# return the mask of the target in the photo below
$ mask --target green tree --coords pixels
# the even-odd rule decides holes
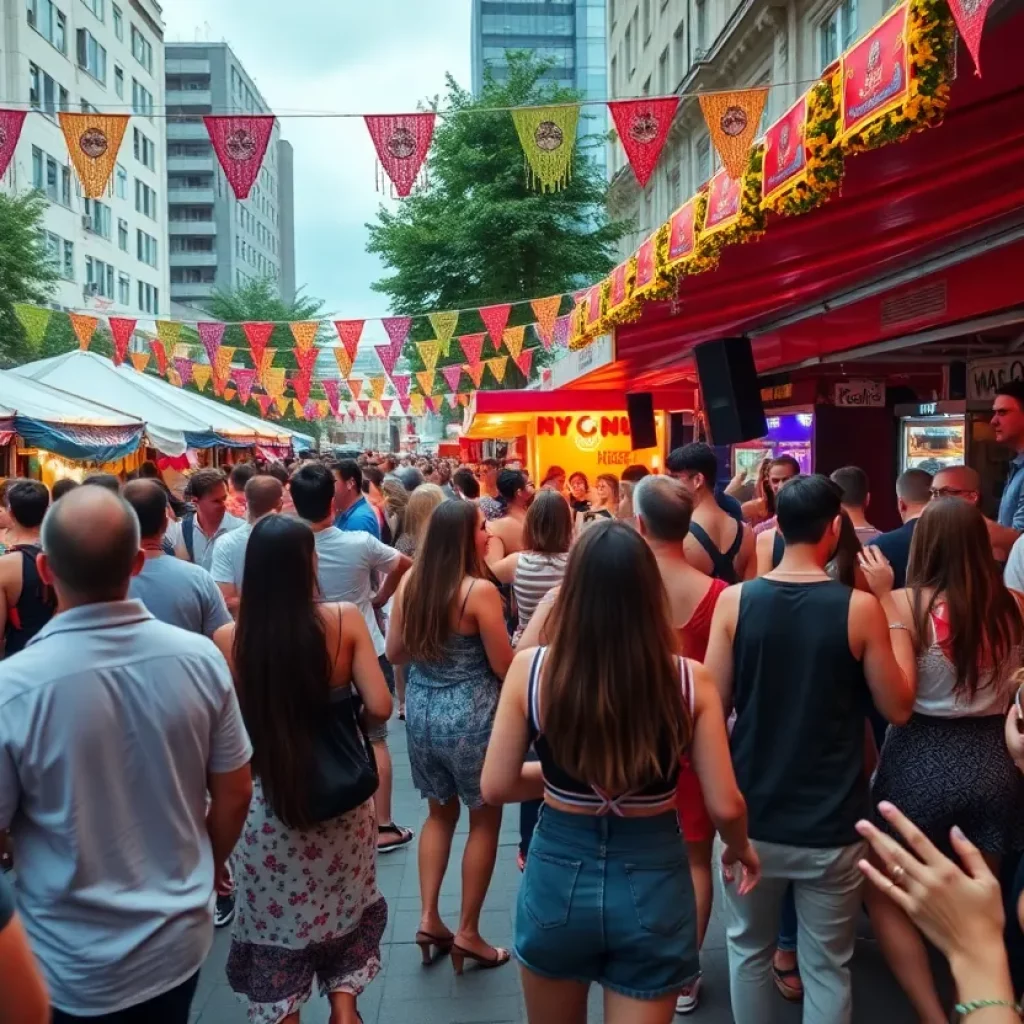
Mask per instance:
[[[508,110],[472,113],[494,108],[579,101],[580,93],[558,87],[543,76],[548,65],[527,52],[508,53],[508,78],[499,82],[488,74],[481,96],[474,98],[449,75],[444,106],[457,114],[438,121],[430,153],[428,183],[393,211],[382,207],[371,225],[368,250],[378,255],[391,273],[372,286],[388,297],[394,313],[412,315],[434,310],[462,309],[568,293],[607,274],[616,261],[615,245],[630,226],[605,216],[607,184],[590,151],[605,144],[605,136],[585,136],[577,142],[570,181],[560,192],[542,194],[527,185],[522,147]],[[477,333],[485,329],[476,312],[461,314],[456,334]],[[528,304],[513,307],[510,326],[531,323],[535,319]],[[525,387],[523,375],[510,359],[503,387]],[[412,342],[433,336],[426,318],[414,320]],[[465,361],[457,342],[453,342],[449,357],[440,359],[439,367]],[[413,372],[424,368],[413,343],[405,351]],[[544,366],[546,353],[539,347],[534,356],[535,365]],[[460,391],[472,389],[468,376],[463,374]],[[565,297],[561,313],[570,311],[570,300]],[[488,369],[484,386],[495,386]],[[587,107],[580,110],[585,127]],[[538,343],[529,335],[527,348]]]
[[[13,197],[0,192],[0,360],[9,365],[26,361],[35,356],[13,311],[14,303],[44,304],[51,299],[58,271],[46,251],[42,238],[43,217],[48,202],[40,192],[30,191]]]

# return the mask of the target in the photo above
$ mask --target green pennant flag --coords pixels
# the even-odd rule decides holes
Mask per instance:
[[[38,349],[43,341],[52,313],[52,309],[19,303],[14,305],[15,315],[25,331],[26,337],[31,347]]]

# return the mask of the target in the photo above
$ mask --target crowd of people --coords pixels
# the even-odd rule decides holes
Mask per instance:
[[[726,930],[731,1008],[737,1024],[766,1024],[779,997],[802,1003],[804,1024],[847,1024],[852,1018],[851,956],[864,911],[890,967],[923,1024],[950,1019],[926,944],[944,953],[957,990],[957,1013],[979,1024],[1018,1020],[998,877],[1024,849],[1024,714],[1018,694],[1024,639],[1024,388],[1001,388],[993,419],[998,438],[1018,453],[997,517],[985,518],[978,475],[968,467],[905,471],[895,483],[901,528],[883,533],[871,524],[871,480],[856,465],[810,476],[789,456],[764,461],[751,494],[739,477],[723,488],[714,449],[694,442],[670,453],[662,476],[632,466],[618,479],[550,467],[536,485],[521,465],[376,454],[197,470],[177,492],[149,462],[127,481],[97,472],[78,485],[9,480],[1,495],[0,823],[11,873],[0,877],[0,1021],[185,1024],[215,927],[232,927],[226,976],[255,1024],[294,1024],[316,987],[330,1000],[330,1024],[358,1024],[358,998],[379,972],[388,908],[377,885],[377,859],[416,842],[422,913],[414,937],[426,967],[448,957],[456,974],[519,962],[530,1024],[585,1024],[589,988],[600,985],[610,1024],[665,1024],[700,1007],[700,952],[715,903]],[[521,882],[512,950],[493,945],[481,932],[481,913],[494,870],[504,805],[519,804]],[[389,721],[404,719],[413,784],[426,802],[424,823],[393,821]],[[469,817],[458,915],[445,918],[440,897],[462,808]]]

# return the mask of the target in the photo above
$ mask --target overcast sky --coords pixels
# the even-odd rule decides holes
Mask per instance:
[[[307,111],[395,113],[415,110],[419,100],[442,92],[447,70],[469,88],[470,48],[470,0],[296,0],[284,5],[278,0],[165,0],[166,39],[227,41],[276,114]],[[375,150],[360,119],[284,118],[280,121],[282,134],[294,147],[297,285],[305,285],[307,293],[325,300],[327,311],[345,318],[387,315],[386,298],[371,291],[370,284],[382,274],[379,262],[364,251],[367,237],[365,226],[383,197],[375,190]],[[372,332],[385,338],[378,324]]]

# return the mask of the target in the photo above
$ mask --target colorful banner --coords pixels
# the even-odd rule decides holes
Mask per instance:
[[[435,378],[436,380],[436,371],[432,370],[425,370],[416,373],[416,378],[423,395],[429,395],[433,393]]]
[[[641,295],[649,289],[660,284],[657,273],[657,233],[645,240],[636,253],[636,274],[633,293]]]
[[[353,364],[353,359],[345,349],[336,345],[332,350],[340,373],[341,377],[347,379],[351,373]]]
[[[392,383],[395,388],[396,392],[400,398],[407,398],[409,394],[410,382],[410,376],[406,374],[399,375],[397,374],[392,377]]]
[[[295,347],[293,354],[296,360],[300,373],[308,377],[312,376],[319,354],[319,350],[315,348],[304,350]]]
[[[215,151],[229,183],[237,199],[247,199],[259,173],[275,124],[275,115],[206,115],[203,119]]]
[[[290,383],[296,397],[303,407],[305,406],[309,398],[311,387],[311,380],[308,375],[301,373],[294,376],[290,379]]]
[[[374,346],[375,350],[383,368],[389,377],[393,374],[399,353],[396,353],[393,346],[389,344],[379,344]]]
[[[763,162],[762,199],[766,203],[794,184],[806,170],[805,126],[807,118],[808,98],[805,94],[778,120],[765,131],[765,150]]]
[[[692,255],[696,245],[696,218],[697,198],[693,197],[672,215],[669,222],[669,234],[666,269],[670,269],[678,263]],[[638,287],[640,274],[638,269]]]
[[[339,416],[340,402],[340,382],[332,379],[324,379],[321,382],[329,407],[332,416],[336,418]]]
[[[265,382],[268,375],[271,371],[276,354],[276,349],[266,349],[260,356],[255,368],[257,371],[258,380],[266,386]],[[282,368],[282,376],[284,372]]]
[[[702,234],[710,234],[733,225],[739,219],[742,188],[742,178],[732,179],[726,170],[722,168],[711,180],[708,191],[707,208]]]
[[[414,416],[423,416],[425,412],[425,401],[423,395],[417,393],[410,396],[409,402],[410,410]]]
[[[398,402],[403,414],[408,415],[410,411],[410,398],[405,398],[399,397]]]
[[[366,115],[364,120],[374,144],[380,164],[392,182],[398,197],[408,197],[426,157],[434,131],[436,116],[432,111],[412,114],[388,115]]]
[[[287,384],[286,372],[284,368],[279,367],[267,368],[262,380],[264,390],[276,398],[281,398],[284,394]]]
[[[608,303],[608,314],[617,309],[630,298],[631,290],[630,274],[632,261],[630,260],[618,265],[609,276]]]
[[[506,329],[503,336],[503,340],[506,348],[513,359],[516,359],[522,351],[525,341],[525,325]]]
[[[293,415],[296,419],[302,420],[306,418],[303,405],[299,401],[298,399],[293,399],[291,403]]]
[[[0,109],[0,178],[4,175],[13,157],[20,137],[27,111],[7,109]]]
[[[679,96],[656,98],[645,98],[608,102],[620,141],[640,186],[645,187],[653,173],[670,130],[680,101]]]
[[[556,321],[553,339],[555,347],[567,348],[569,344],[570,328],[570,314],[559,317]]]
[[[245,322],[242,326],[249,345],[250,351],[254,365],[258,367],[274,330],[274,324],[266,322]]]
[[[258,405],[260,409],[261,415],[265,418],[268,416],[275,401],[274,396],[266,394],[261,394],[255,396]]]
[[[91,316],[72,312],[68,314],[70,321],[79,344],[80,351],[87,351],[98,324],[98,318]]]
[[[52,311],[48,308],[16,303],[13,308],[18,320],[25,332],[26,339],[32,348],[39,348],[44,338],[51,316]],[[2,121],[0,121],[0,131],[2,131]],[[0,111],[0,115],[6,112]]]
[[[533,358],[535,349],[526,349],[519,356],[515,358],[515,363],[526,379],[529,380],[531,374]]]
[[[512,109],[511,114],[526,157],[528,168],[527,181],[535,190],[539,185],[542,192],[559,190],[567,184],[570,176],[580,108],[575,105]]]
[[[457,310],[448,312],[437,312],[428,314],[428,319],[441,346],[443,354],[447,358],[450,353],[450,345],[458,324],[459,314]]]
[[[768,86],[749,89],[700,94],[698,98],[713,144],[730,176],[738,180],[746,170],[751,147],[756,137],[768,94]]]
[[[98,198],[103,195],[114,169],[118,154],[130,115],[126,114],[70,113],[62,111],[58,114],[60,126],[65,138],[69,155],[81,181],[84,195],[89,198]]]
[[[150,353],[145,352],[130,353],[130,360],[136,372],[143,374],[150,360]]]
[[[156,326],[157,336],[164,345],[168,355],[173,354],[175,349],[179,342],[182,328],[182,324],[178,321],[162,320],[156,320]]]
[[[902,4],[891,12],[872,32],[843,54],[841,61],[842,103],[840,135],[844,138],[862,129],[868,121],[881,116],[904,103],[909,95],[909,81],[907,35],[908,5]]]
[[[464,335],[459,338],[460,345],[468,363],[472,365],[479,363],[481,360],[484,341],[486,336],[483,332],[479,334]]]
[[[441,352],[441,343],[437,340],[430,341],[418,342],[417,347],[418,352],[426,370],[432,373],[435,369]]]
[[[354,400],[359,401],[364,381],[360,378],[349,377],[347,381],[351,394]]]
[[[201,393],[212,377],[212,367],[207,364],[192,363],[192,379]]]
[[[480,387],[486,367],[486,363],[480,361],[464,365],[464,370],[471,378],[476,388]]]
[[[395,361],[400,357],[411,328],[412,318],[407,316],[383,318],[381,322],[391,342],[391,349],[395,354]]]
[[[383,376],[374,376],[369,379],[372,399],[377,402],[383,395],[387,385],[388,381],[387,377]]]
[[[116,365],[121,365],[127,357],[130,342],[137,323],[137,319],[116,317],[109,317],[108,322],[112,337],[114,350],[113,361]]]
[[[976,70],[976,74],[981,78],[980,49],[985,20],[994,0],[949,0],[949,8],[959,32],[970,54]],[[2,166],[0,166],[0,174],[2,174]]]
[[[381,409],[385,418],[389,418],[394,404],[394,399],[385,398],[380,401]]]
[[[495,353],[500,352],[504,333],[511,310],[511,304],[506,303],[480,308],[479,314],[491,339]]]
[[[318,321],[297,321],[289,324],[298,349],[304,352],[310,351],[315,344],[320,325]]]
[[[173,360],[174,369],[181,381],[181,386],[187,386],[193,382],[193,365],[192,360],[186,357],[179,357],[175,356]]]
[[[231,373],[231,364],[236,348],[222,345],[217,351],[213,360],[213,364],[215,379],[215,388],[219,380],[224,383],[220,386],[222,391]]]
[[[231,377],[236,386],[240,403],[243,407],[248,404],[252,390],[257,378],[257,372],[255,369],[237,368],[232,371]]]
[[[546,349],[550,349],[553,339],[554,329],[562,301],[562,295],[557,295],[531,301],[530,305],[536,320],[535,331]]]
[[[356,403],[360,414],[364,419],[368,417],[370,403],[369,400],[358,400]]]
[[[459,387],[462,371],[462,367],[458,365],[441,367],[441,372],[449,388],[453,392],[457,392]]]
[[[349,358],[350,364],[355,360],[363,330],[365,322],[364,320],[335,320],[334,324],[343,347]]]
[[[220,322],[212,321],[201,321],[196,326],[202,344],[212,367],[217,365],[217,354],[220,348],[226,325]]]
[[[497,356],[486,361],[486,365],[491,371],[496,380],[500,383],[504,381],[508,360],[507,356]]]
[[[602,297],[603,289],[603,282],[599,282],[586,290],[586,328],[588,332],[596,330],[601,318],[604,314]]]
[[[237,389],[229,387],[225,387],[222,398],[223,397],[226,402],[231,402],[238,395]]]

